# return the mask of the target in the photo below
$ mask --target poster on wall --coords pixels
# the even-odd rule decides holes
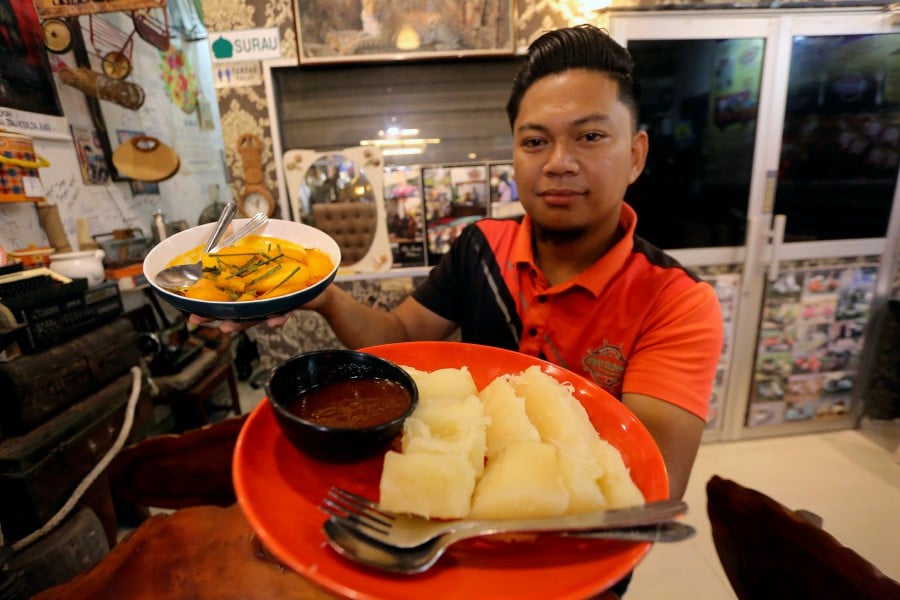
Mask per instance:
[[[440,257],[448,251],[452,242],[458,237],[468,224],[487,216],[489,191],[487,177],[487,165],[479,164],[426,167],[422,169],[422,177],[425,200],[426,218],[426,233],[429,264],[436,264]]]
[[[45,115],[61,117],[63,113],[56,92],[51,71],[44,46],[40,23],[30,0],[0,0],[0,106]]]
[[[793,422],[818,421],[846,417],[850,414],[852,394],[863,346],[863,336],[873,295],[877,266],[862,266],[792,270],[783,272],[778,279],[767,287],[750,404],[746,422],[749,428]]]
[[[512,54],[514,50],[512,8],[512,0],[478,0],[470,2],[459,2],[455,0],[438,0],[411,11],[410,4],[391,0],[366,0],[350,3],[339,3],[332,0],[309,0],[296,3],[296,22],[300,24],[299,41],[301,63],[376,60],[415,56],[459,56],[467,54]]]
[[[72,136],[84,183],[89,185],[106,183],[110,178],[110,170],[96,130],[71,126]]]
[[[512,163],[494,163],[489,165],[490,197],[490,213],[492,218],[506,218],[518,216],[524,214],[524,210],[519,201],[518,192],[514,176],[514,171]]]
[[[416,166],[400,166],[384,168],[384,196],[389,238],[393,256],[393,265],[401,267],[424,266],[426,261],[425,251],[424,214],[420,168]]]

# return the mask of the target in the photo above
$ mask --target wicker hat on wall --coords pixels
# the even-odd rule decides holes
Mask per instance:
[[[141,135],[131,138],[119,146],[113,153],[112,160],[115,167],[121,175],[138,181],[157,182],[170,178],[178,172],[180,165],[180,160],[177,154],[172,148],[153,137]]]

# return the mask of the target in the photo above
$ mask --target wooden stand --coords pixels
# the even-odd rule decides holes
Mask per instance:
[[[218,337],[218,346],[214,349],[206,348],[179,373],[155,378],[154,381],[159,389],[158,395],[154,397],[154,403],[167,405],[171,408],[177,431],[183,431],[205,425],[210,422],[206,402],[223,384],[227,384],[230,398],[230,408],[236,416],[242,414],[230,347],[230,339],[226,334]]]

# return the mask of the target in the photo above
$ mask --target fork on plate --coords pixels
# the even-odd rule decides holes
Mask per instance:
[[[331,487],[320,505],[321,510],[344,527],[360,533],[381,543],[401,548],[413,548],[447,533],[461,534],[466,538],[500,533],[519,532],[564,532],[601,530],[654,524],[669,520],[686,513],[687,505],[684,501],[676,499],[660,500],[632,507],[572,515],[526,519],[494,520],[433,520],[413,515],[403,515],[384,511],[373,501],[338,487]]]

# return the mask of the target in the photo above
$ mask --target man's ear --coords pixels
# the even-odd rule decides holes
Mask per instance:
[[[631,147],[631,171],[629,179],[629,184],[633,183],[643,171],[649,149],[649,139],[645,130],[638,130],[632,138]]]

